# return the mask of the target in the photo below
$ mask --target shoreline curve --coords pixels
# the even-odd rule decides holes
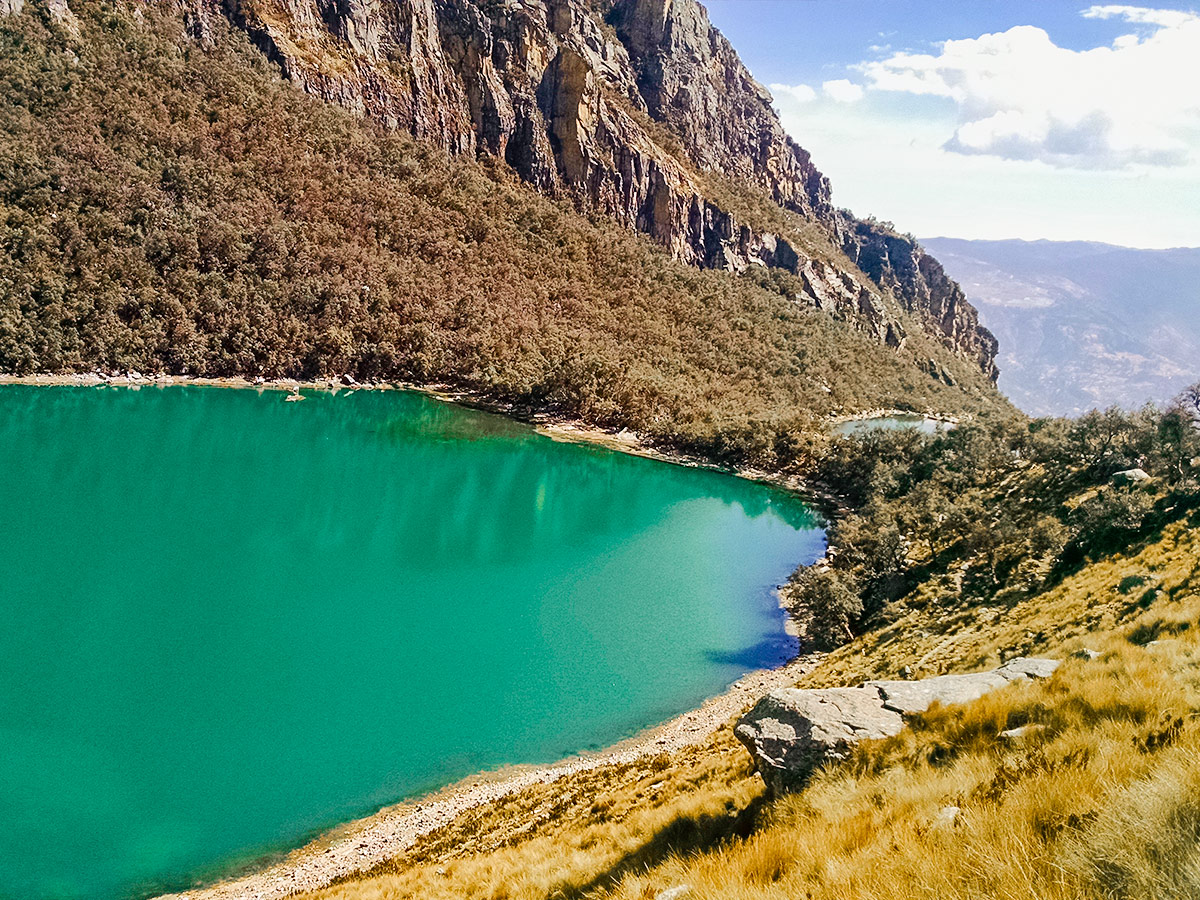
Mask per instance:
[[[582,754],[547,765],[516,765],[473,775],[433,793],[388,806],[368,817],[337,826],[262,870],[209,885],[160,896],[153,900],[276,900],[327,887],[338,880],[365,871],[402,854],[424,836],[452,822],[460,813],[514,794],[535,784],[549,784],[567,775],[630,762],[699,744],[769,691],[795,683],[819,663],[823,653],[799,656],[777,668],[747,673],[720,694],[706,700],[701,706],[600,751]]]
[[[751,671],[697,707],[599,751],[583,753],[549,764],[518,764],[471,775],[434,792],[386,806],[372,815],[335,826],[277,860],[243,874],[170,894],[160,895],[153,900],[275,900],[322,888],[398,856],[423,837],[452,822],[460,813],[517,793],[535,784],[546,784],[575,773],[621,764],[697,745],[772,689],[792,685],[815,667],[824,654],[798,655],[777,668]],[[633,431],[612,432],[586,426],[570,418],[532,412],[443,385],[388,383],[361,384],[339,378],[311,380],[125,374],[92,373],[15,375],[0,373],[0,385],[56,386],[134,388],[178,385],[278,391],[294,395],[300,390],[340,391],[373,390],[414,391],[436,399],[510,416],[533,426],[537,432],[555,440],[597,444],[612,450],[684,466],[711,469],[788,490],[807,502],[828,508],[831,499],[797,477],[750,469],[729,469],[699,458],[653,448]],[[778,594],[787,633],[797,637],[792,611]]]

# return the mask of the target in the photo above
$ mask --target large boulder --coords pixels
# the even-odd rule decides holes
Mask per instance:
[[[904,724],[899,712],[885,708],[878,691],[861,688],[840,688],[817,690],[786,688],[769,693],[737,725],[735,735],[749,749],[768,788],[774,793],[798,789],[816,767],[827,760],[843,760],[859,740],[884,738],[899,733]]]
[[[801,788],[819,764],[846,759],[859,740],[889,737],[902,731],[905,716],[924,712],[935,703],[946,705],[966,703],[1013,682],[1051,676],[1059,663],[1055,660],[1019,658],[989,672],[941,676],[915,681],[869,681],[858,687],[826,689],[781,688],[765,696],[739,721],[734,733],[750,752],[770,792],[777,794]]]

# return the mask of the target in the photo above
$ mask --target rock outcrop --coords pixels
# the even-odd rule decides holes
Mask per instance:
[[[784,132],[767,91],[757,83],[696,0],[167,0],[184,6],[188,35],[202,45],[211,41],[213,17],[223,15],[250,38],[293,81],[311,93],[454,153],[502,158],[522,179],[544,193],[573,197],[583,210],[599,212],[651,236],[683,262],[740,271],[754,264],[785,269],[799,277],[795,301],[829,311],[896,349],[906,345],[905,321],[916,324],[994,379],[995,343],[957,287],[919,247],[872,223],[857,220],[833,208],[829,183],[804,150]],[[18,12],[24,0],[0,0],[0,12]],[[68,15],[66,0],[40,0]],[[933,377],[951,381],[943,366]]]
[[[941,676],[915,681],[868,681],[859,687],[824,689],[776,689],[761,700],[739,721],[734,733],[752,754],[757,768],[772,793],[781,793],[802,788],[815,768],[826,762],[846,759],[859,741],[894,736],[904,727],[904,716],[925,712],[936,702],[946,705],[969,702],[1017,680],[1049,677],[1059,665],[1057,660],[1020,658],[989,672]]]
[[[809,154],[786,135],[774,110],[771,94],[755,81],[726,38],[712,27],[702,6],[694,0],[618,0],[607,17],[628,52],[637,76],[637,87],[652,118],[668,124],[700,171],[717,172],[762,187],[779,206],[818,221],[833,221],[830,182],[813,165]]]
[[[312,93],[454,152],[501,157],[525,180],[544,192],[574,195],[583,207],[605,213],[628,227],[647,232],[679,258],[695,265],[741,269],[754,262],[796,269],[800,256],[782,237],[751,227],[706,198],[700,183],[703,172],[727,173],[758,185],[788,208],[813,218],[830,216],[829,186],[802,150],[783,134],[767,94],[752,78],[694,0],[622,0],[609,16],[621,25],[616,33],[581,0],[223,0],[226,12],[293,80]],[[702,122],[666,139],[649,134],[657,110],[668,114],[666,122]]]
[[[947,275],[939,262],[924,252],[913,238],[896,234],[890,227],[873,222],[848,219],[842,232],[842,247],[849,258],[878,284],[887,289],[931,332],[939,336],[962,355],[976,362],[994,383],[998,376],[996,361],[998,343],[993,335],[979,324],[978,312],[968,301],[960,286]],[[933,376],[945,379],[945,372],[930,372]]]

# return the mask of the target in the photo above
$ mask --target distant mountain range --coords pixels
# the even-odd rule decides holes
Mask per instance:
[[[940,261],[978,309],[982,323],[998,337],[1001,350],[999,387],[1022,409],[1035,415],[1074,414],[1115,404],[1128,407],[1172,398],[1181,388],[1200,379],[1200,248],[1141,250],[1091,242],[975,241],[932,237],[920,243]]]

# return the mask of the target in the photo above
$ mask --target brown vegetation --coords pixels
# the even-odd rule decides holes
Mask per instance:
[[[155,6],[80,2],[78,36],[58,25],[39,3],[0,23],[0,372],[135,370],[176,374],[311,377],[347,372],[360,378],[449,384],[604,426],[633,427],[654,441],[723,458],[783,467],[803,449],[794,437],[827,413],[890,405],[965,413],[1003,403],[976,368],[913,329],[908,348],[898,353],[792,299],[793,286],[783,274],[756,268],[746,276],[692,270],[606,220],[591,220],[514,182],[506,170],[452,159],[304,95],[281,80],[243,35],[214,20],[211,46],[187,39],[183,17]],[[916,365],[934,356],[955,372],[958,388],[939,383]]]

